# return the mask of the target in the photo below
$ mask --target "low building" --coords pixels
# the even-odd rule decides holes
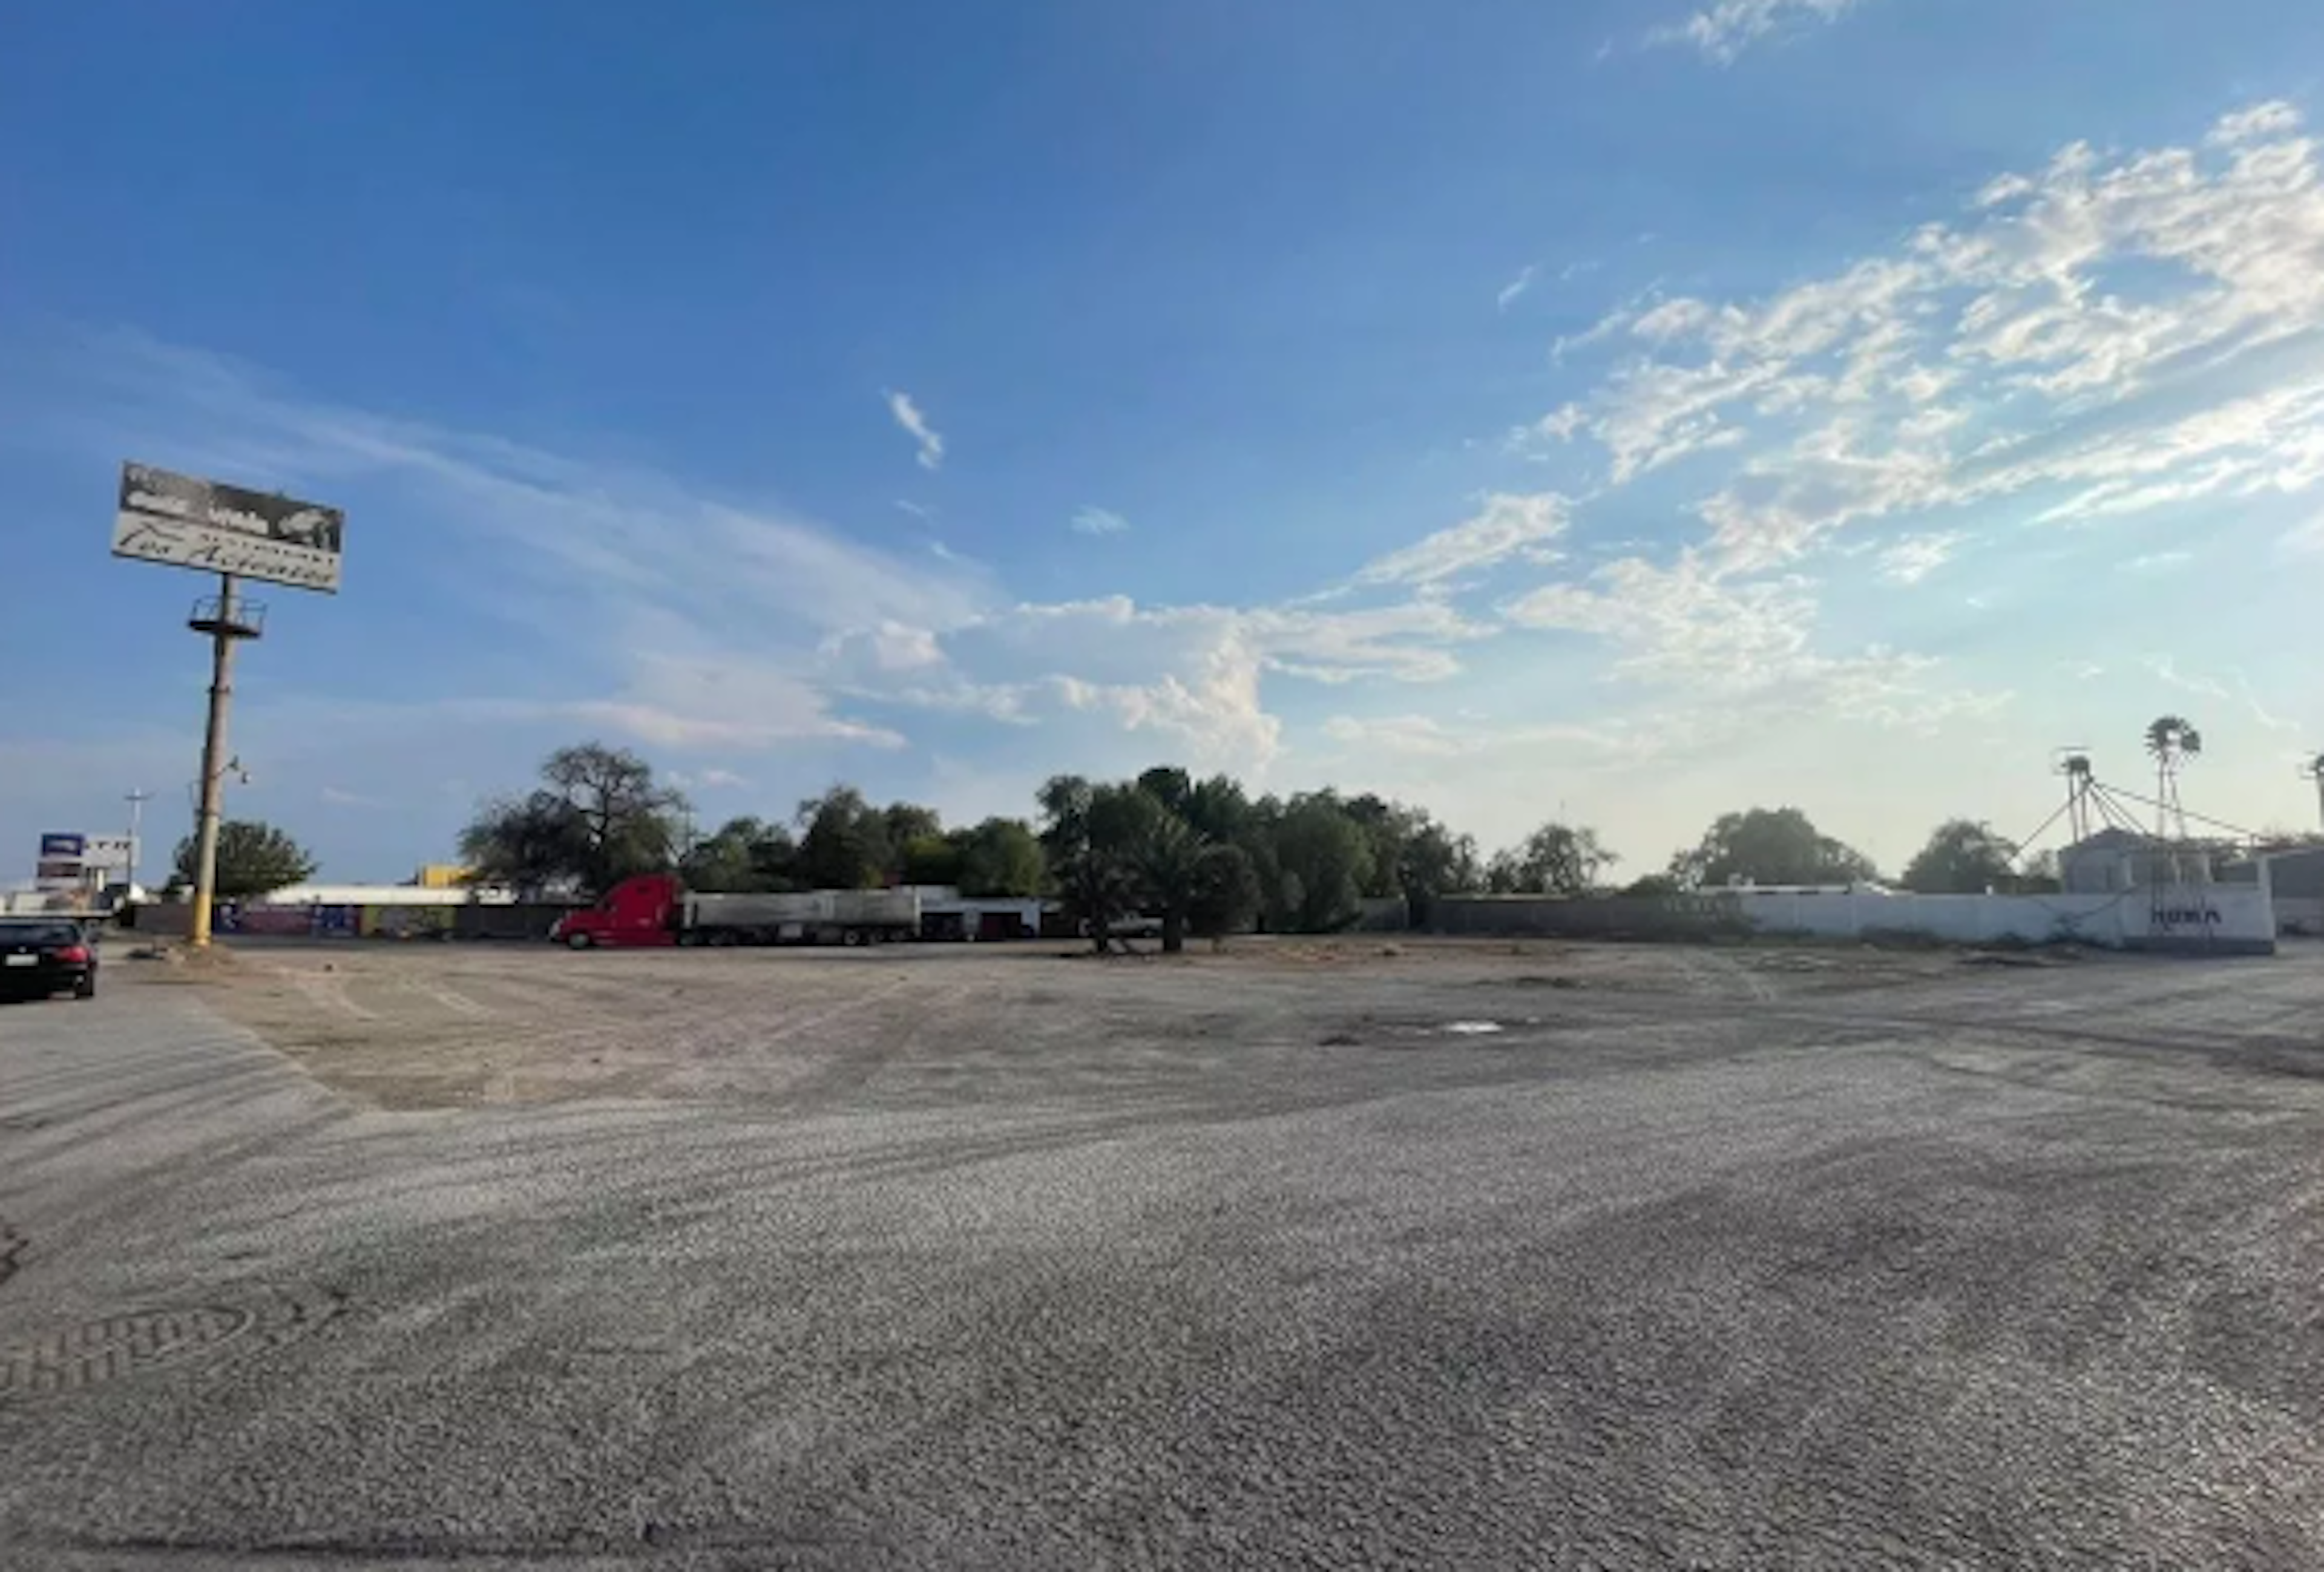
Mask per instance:
[[[2264,873],[2269,885],[2279,933],[2291,935],[2324,936],[2324,845],[2261,850],[2246,859],[2219,868],[2220,882],[2244,884],[2257,882]]]
[[[2206,885],[2216,881],[2215,864],[2236,850],[2230,843],[2188,840],[2171,840],[2111,826],[2063,849],[2058,855],[2062,894],[2101,895],[2162,886]]]

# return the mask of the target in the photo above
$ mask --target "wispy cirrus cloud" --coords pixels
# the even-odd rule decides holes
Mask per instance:
[[[1731,64],[1746,49],[1780,32],[1812,23],[1831,23],[1854,8],[1861,0],[1718,0],[1678,22],[1653,28],[1645,38],[1649,46],[1682,45],[1691,47],[1719,64]]]
[[[924,413],[908,393],[898,391],[884,391],[883,396],[892,418],[918,444],[917,461],[921,468],[933,472],[941,468],[945,451],[945,437],[932,427]]]
[[[1882,551],[1878,559],[1880,577],[1890,583],[1905,585],[1916,584],[1952,559],[1968,537],[1960,531],[1945,531],[1904,537]]]
[[[2224,117],[2198,145],[2109,156],[2074,143],[2035,173],[1991,180],[1957,223],[1926,225],[1900,247],[1760,301],[1679,298],[1625,305],[1583,338],[1632,348],[1593,391],[1514,435],[1520,446],[1594,439],[1615,488],[1666,470],[1725,473],[1694,501],[1728,571],[1782,566],[1845,526],[2026,496],[2042,522],[2088,523],[2205,499],[2306,492],[2324,483],[2324,166],[2292,106],[2268,103]]]
[[[1538,275],[1537,264],[1527,264],[1496,294],[1497,309],[1504,312],[1531,289]]]
[[[1130,521],[1117,511],[1093,506],[1084,506],[1075,512],[1070,521],[1070,528],[1075,533],[1089,537],[1102,537],[1128,533],[1131,528]]]
[[[2224,116],[2193,144],[2108,154],[2077,142],[2033,172],[1993,179],[1951,222],[1926,224],[1896,246],[1757,300],[1645,293],[1559,345],[1564,354],[1620,347],[1592,389],[1511,432],[1512,446],[1545,456],[1594,447],[1602,464],[1599,508],[1649,479],[1680,492],[1703,532],[1667,558],[1635,554],[1505,602],[1501,613],[1513,627],[1599,639],[1616,678],[1731,709],[1778,700],[1875,723],[1922,728],[1992,713],[2008,696],[1962,684],[1932,658],[1884,647],[1823,648],[1812,564],[1842,530],[1913,525],[1876,547],[1881,577],[1916,584],[1949,562],[1970,532],[1948,521],[1973,507],[2004,505],[2016,524],[2092,526],[2162,509],[2309,494],[2324,486],[2324,162],[2293,106],[2269,102]],[[1777,13],[1720,8],[1701,14],[1746,39]]]
[[[1358,583],[1430,586],[1519,556],[1538,564],[1558,560],[1551,544],[1569,529],[1572,503],[1558,492],[1532,494],[1495,493],[1485,498],[1480,510],[1474,517],[1372,561],[1359,572]]]
[[[300,485],[348,502],[360,529],[393,529],[403,545],[463,565],[462,583],[490,582],[483,609],[507,621],[510,649],[530,635],[558,653],[531,690],[428,695],[428,712],[482,728],[586,728],[678,754],[748,754],[807,743],[892,752],[913,744],[912,716],[976,715],[1023,726],[1075,717],[1126,733],[1163,732],[1220,767],[1260,768],[1280,749],[1283,725],[1268,690],[1284,680],[1338,686],[1440,681],[1462,671],[1458,650],[1492,637],[1493,628],[1425,598],[1370,606],[1141,604],[1123,595],[1053,603],[1012,601],[992,572],[941,545],[899,556],[762,501],[720,496],[673,474],[616,466],[313,400],[234,361],[124,334],[91,345],[83,358],[142,402],[107,426],[103,441],[115,446],[124,419],[144,434],[134,448],[195,470]],[[1519,508],[1501,546],[1474,538],[1464,549],[1478,562],[1550,532]],[[392,704],[347,720],[356,731],[410,724]],[[1411,571],[1381,582],[1420,586],[1431,576],[1415,559]],[[1083,516],[1110,534],[1119,515],[1087,508]]]

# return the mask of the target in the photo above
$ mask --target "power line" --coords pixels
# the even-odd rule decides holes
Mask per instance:
[[[2192,819],[2209,827],[2226,831],[2232,834],[2247,840],[2257,841],[2264,838],[2261,832],[2187,811],[2181,807],[2174,807],[2171,810],[2182,820]],[[2106,786],[2099,789],[2124,796],[2150,807],[2162,808],[2164,804],[2153,799],[2146,798],[2123,788]]]

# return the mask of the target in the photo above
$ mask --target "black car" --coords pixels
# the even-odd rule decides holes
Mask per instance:
[[[45,997],[69,991],[77,998],[91,998],[96,993],[99,960],[94,938],[78,920],[54,917],[0,917],[0,995]]]

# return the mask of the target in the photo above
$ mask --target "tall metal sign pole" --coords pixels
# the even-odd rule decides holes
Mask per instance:
[[[210,943],[235,647],[239,641],[262,636],[265,609],[240,594],[239,580],[256,579],[332,593],[340,584],[345,519],[342,510],[130,463],[123,467],[112,546],[113,555],[218,574],[219,594],[196,603],[188,625],[212,640],[212,666],[196,823],[196,869],[188,942],[203,949]]]
[[[124,795],[124,800],[129,805],[127,866],[124,877],[125,884],[134,891],[138,887],[142,860],[142,815],[143,805],[152,795],[140,787]]]
[[[188,942],[198,949],[210,942],[215,897],[217,856],[235,644],[243,639],[256,639],[263,632],[263,622],[236,594],[236,575],[231,572],[220,575],[220,593],[215,602],[198,602],[189,625],[212,639],[212,667],[197,815],[195,877]]]

